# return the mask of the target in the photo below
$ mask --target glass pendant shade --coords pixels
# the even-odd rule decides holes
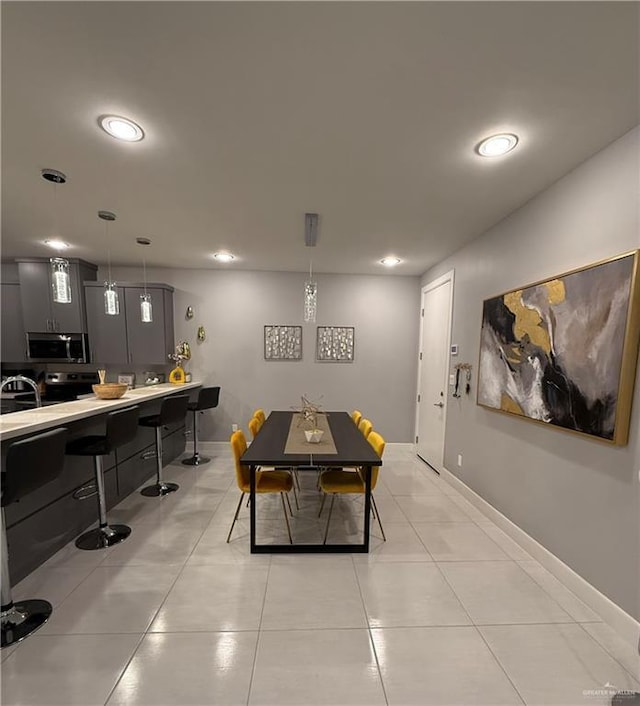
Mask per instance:
[[[72,303],[69,269],[69,264],[68,260],[61,258],[50,258],[51,268],[51,279],[53,291],[53,301],[61,304]]]
[[[118,292],[115,283],[111,282],[105,282],[104,296],[105,314],[114,316],[120,313]]]
[[[151,295],[147,293],[140,295],[140,301],[141,321],[144,323],[150,323],[153,321],[153,317]]]
[[[305,282],[304,289],[304,323],[316,323],[317,303],[317,282],[311,279],[310,279]]]

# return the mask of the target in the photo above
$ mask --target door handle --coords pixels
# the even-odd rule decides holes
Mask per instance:
[[[440,403],[434,403],[433,407],[434,406],[442,408],[444,407],[444,403],[442,402],[438,402]]]

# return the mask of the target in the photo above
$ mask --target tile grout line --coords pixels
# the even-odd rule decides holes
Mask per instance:
[[[143,634],[139,634],[139,638],[130,656],[126,662],[119,675],[118,675],[112,688],[109,692],[104,702],[104,706],[107,706],[108,703],[121,680],[123,676],[126,672],[129,666],[136,654],[145,637],[146,633],[141,633]],[[115,633],[118,634],[123,634],[121,633]]]
[[[638,675],[633,674],[601,641],[586,630],[583,623],[578,623],[582,630],[608,655],[628,674],[640,685],[640,674]],[[640,669],[640,654],[635,656],[639,663],[639,671]],[[584,623],[587,624],[607,624],[605,623],[595,623]]]
[[[370,646],[373,651],[374,656],[382,690],[385,701],[385,703],[389,706],[389,702],[380,663],[372,633],[372,629],[370,624],[362,589],[359,579],[356,563],[352,554],[351,557],[352,565],[361,600],[367,626],[367,632]]]
[[[478,626],[473,625],[475,630],[488,649],[490,654],[503,672],[505,676],[524,705],[526,706],[527,703],[509,674],[506,668],[498,658],[491,648],[484,635]]]
[[[547,569],[534,559],[529,560],[515,560],[522,570],[543,590],[561,606],[568,614],[570,612],[562,606],[557,599],[554,598],[549,590],[540,582],[536,576],[533,576],[519,564],[526,562],[532,562],[537,564],[555,580],[563,589],[567,591],[572,598],[582,604],[591,612],[599,618],[601,619],[597,621],[592,620],[584,621],[579,621],[574,618],[575,622],[588,622],[592,623],[597,622],[604,622],[599,615],[570,590],[564,583],[551,574]]]
[[[106,706],[117,688],[128,668],[138,651],[145,637],[149,634],[149,630],[165,603],[169,595],[182,575],[187,562],[206,530],[205,526],[194,543],[192,550],[182,564],[174,580],[171,584],[166,593],[164,598],[151,618],[148,623],[129,659],[120,673],[104,704]],[[163,517],[160,522],[161,525],[166,518]]]
[[[458,595],[439,565],[435,562],[438,570],[460,604],[471,622],[471,626],[475,632],[479,635],[481,640],[485,643],[490,653],[504,674],[508,681],[512,686],[515,692],[521,700],[526,706],[526,702],[515,685],[505,668],[492,651],[478,626],[475,622],[461,599]]]
[[[247,706],[250,702],[254,676],[256,667],[259,646],[262,633],[262,624],[267,595],[272,564],[271,557],[267,568],[267,575],[259,622],[252,666],[250,676],[246,701]]]

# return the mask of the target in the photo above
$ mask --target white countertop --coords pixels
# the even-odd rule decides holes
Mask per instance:
[[[102,400],[95,397],[88,399],[81,399],[56,405],[0,415],[0,440],[4,441],[15,437],[47,430],[54,427],[63,426],[67,423],[79,420],[166,396],[173,393],[185,392],[201,386],[200,382],[177,384],[166,383],[137,388],[127,391],[123,397],[115,400]]]

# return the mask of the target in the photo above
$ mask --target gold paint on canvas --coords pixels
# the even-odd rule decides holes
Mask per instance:
[[[565,299],[566,294],[564,282],[559,279],[555,279],[548,282],[544,285],[547,289],[548,300],[550,305],[556,305],[562,303]]]
[[[504,392],[501,397],[500,408],[503,411],[524,416],[524,413],[520,406],[508,395]]]
[[[521,341],[526,334],[532,343],[542,349],[549,355],[551,351],[551,344],[548,332],[540,325],[542,318],[536,310],[525,306],[522,300],[522,290],[518,290],[504,295],[504,302],[506,307],[515,315],[514,332],[515,338]]]

